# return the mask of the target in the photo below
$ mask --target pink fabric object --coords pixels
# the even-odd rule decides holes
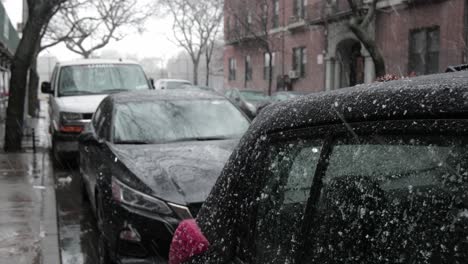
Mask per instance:
[[[210,245],[209,242],[203,234],[194,219],[189,219],[181,222],[175,232],[171,243],[169,255],[169,264],[179,264],[183,263],[187,261],[192,257],[203,253],[208,250]]]

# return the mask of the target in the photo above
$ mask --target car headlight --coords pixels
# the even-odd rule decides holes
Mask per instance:
[[[131,188],[127,186],[118,180],[114,177],[112,177],[112,195],[114,200],[121,203],[135,208],[157,213],[165,215],[171,215],[172,211],[165,202],[161,200],[145,194]]]
[[[60,114],[61,120],[68,121],[72,121],[81,120],[83,119],[83,115],[80,113],[65,112],[61,112]]]

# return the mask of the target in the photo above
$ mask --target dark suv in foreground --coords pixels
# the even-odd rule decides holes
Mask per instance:
[[[170,263],[425,263],[468,263],[468,72],[458,72],[361,86],[328,93],[317,94],[270,106],[263,111],[240,142],[194,222],[189,220],[182,223],[176,231],[171,247]]]

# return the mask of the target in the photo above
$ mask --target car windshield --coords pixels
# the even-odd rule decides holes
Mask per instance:
[[[347,260],[355,260],[359,263],[381,263],[382,258],[391,263],[441,263],[468,262],[468,254],[457,254],[458,249],[466,252],[468,229],[468,138],[462,137],[416,136],[379,136],[337,140],[333,145],[327,158],[328,165],[321,180],[312,183],[322,149],[323,140],[291,142],[272,145],[270,152],[271,164],[267,172],[273,176],[260,195],[270,197],[260,203],[260,220],[257,225],[257,253],[261,263],[288,263],[294,256],[293,243],[304,230],[300,228],[308,200],[317,203],[315,213],[304,220],[309,228],[305,236],[301,263],[337,263]],[[320,197],[308,198],[314,185],[320,186]]]
[[[141,67],[137,65],[125,64],[90,64],[88,65],[64,66],[60,72],[58,90],[59,96],[87,95],[90,94],[106,94],[116,92],[135,90],[142,90],[149,89],[148,83],[144,73]]]
[[[166,89],[175,89],[190,88],[191,86],[190,82],[176,81],[170,81],[166,82]]]
[[[120,104],[117,105],[115,113],[114,130],[114,143],[136,142],[147,143],[161,143],[177,141],[184,141],[199,140],[197,141],[223,139],[240,137],[249,127],[249,123],[239,110],[226,100],[159,100],[161,101],[149,102],[145,101]]]
[[[249,101],[254,101],[265,102],[270,100],[270,98],[262,92],[252,91],[240,91],[241,96],[246,100]]]

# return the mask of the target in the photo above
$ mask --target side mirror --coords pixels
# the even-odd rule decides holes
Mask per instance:
[[[185,220],[180,223],[174,234],[170,248],[169,257],[169,264],[180,264],[186,262],[195,256],[205,253],[209,249],[210,245],[208,241],[201,231],[198,225],[194,219],[188,219],[190,220]]]
[[[53,94],[54,91],[53,90],[51,86],[51,83],[49,82],[43,82],[41,85],[41,92],[45,94]]]
[[[155,87],[155,82],[153,78],[151,78],[149,79],[151,86],[151,87],[154,91]]]

